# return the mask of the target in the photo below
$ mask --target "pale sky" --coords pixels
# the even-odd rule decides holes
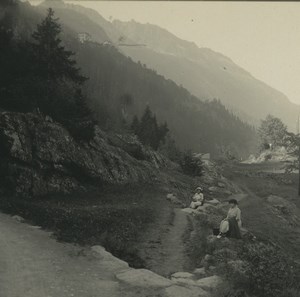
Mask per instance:
[[[290,100],[300,104],[300,3],[295,2],[200,2],[178,1],[174,2],[168,1],[66,1],[79,4],[96,10],[107,19],[111,16],[116,19],[127,21],[133,19],[139,22],[157,24],[183,39],[195,42],[200,47],[208,47],[229,57],[240,66],[244,68],[254,76],[287,95]]]

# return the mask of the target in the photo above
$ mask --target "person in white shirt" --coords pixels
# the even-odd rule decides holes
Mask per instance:
[[[192,198],[192,201],[190,205],[190,208],[195,209],[199,208],[198,207],[203,205],[204,204],[204,200],[203,189],[201,187],[197,187],[196,190],[196,192]]]
[[[220,227],[220,233],[217,238],[221,238],[222,236],[226,236],[239,239],[241,238],[240,228],[242,227],[241,215],[241,211],[238,206],[238,203],[236,199],[231,199],[230,201],[229,199],[230,208],[228,212],[227,217],[221,222]]]

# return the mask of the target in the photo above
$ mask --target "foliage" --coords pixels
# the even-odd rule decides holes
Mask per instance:
[[[201,159],[197,157],[195,157],[191,151],[186,151],[181,155],[180,165],[184,173],[193,176],[201,176],[203,172],[203,163]]]
[[[223,257],[220,271],[228,277],[229,285],[227,289],[221,296],[235,296],[278,297],[291,297],[294,291],[299,293],[299,268],[295,267],[296,264],[277,247],[272,245],[260,242],[247,242],[243,244],[243,246],[238,248],[239,254],[239,259],[237,262],[237,266],[233,266],[225,257]]]
[[[245,246],[242,256],[249,264],[246,272],[246,276],[249,281],[249,288],[257,296],[267,297],[275,296],[282,297],[288,295],[285,295],[288,288],[292,288],[299,284],[299,276],[293,262],[290,261],[277,247],[262,243],[253,243]]]
[[[82,89],[82,85],[86,78],[81,75],[80,71],[72,57],[75,54],[65,49],[59,36],[61,33],[61,28],[54,16],[53,10],[49,8],[46,18],[38,25],[36,30],[32,35],[32,41],[24,41],[15,36],[15,20],[12,14],[5,14],[0,23],[0,54],[1,58],[0,81],[0,106],[6,109],[23,112],[27,112],[38,110],[44,114],[49,115],[58,121],[64,124],[70,124],[91,117],[91,113],[86,103],[86,98],[83,94]]]
[[[288,153],[293,157],[297,157],[296,158],[294,161],[287,163],[285,169],[286,173],[290,173],[294,171],[299,169],[300,147],[300,136],[299,134],[295,134],[291,132],[287,132],[285,140]]]
[[[120,99],[121,111],[123,119],[126,121],[128,117],[128,108],[132,106],[134,102],[134,99],[130,94],[126,93],[122,95],[121,95]]]
[[[166,123],[159,125],[158,124],[155,116],[150,109],[148,105],[145,110],[143,115],[140,120],[135,116],[132,123],[131,127],[134,132],[138,137],[143,144],[151,146],[155,150],[157,150],[160,144],[165,142],[166,136],[169,130]]]
[[[174,162],[179,163],[181,159],[182,153],[179,149],[174,139],[168,134],[167,133],[164,143],[161,143],[159,147],[159,152]]]
[[[278,146],[284,146],[285,144],[285,140],[287,132],[287,128],[285,124],[278,118],[271,115],[268,115],[265,119],[261,121],[261,124],[258,130],[258,133],[260,137],[263,146],[266,147],[270,144],[275,147]]]
[[[49,7],[46,18],[38,25],[36,31],[32,35],[34,42],[31,44],[36,63],[35,65],[37,73],[48,80],[58,80],[67,79],[76,83],[81,84],[87,79],[81,75],[78,68],[76,68],[76,61],[72,59],[74,53],[65,49],[59,36],[62,30],[57,18],[54,18],[54,11]]]

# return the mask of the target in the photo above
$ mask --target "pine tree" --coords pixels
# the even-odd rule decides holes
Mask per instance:
[[[37,30],[32,35],[35,42],[33,45],[33,49],[37,63],[38,73],[49,80],[60,80],[64,78],[68,79],[77,84],[81,84],[87,79],[80,74],[79,70],[76,66],[76,61],[72,59],[74,53],[65,49],[59,36],[62,30],[57,18],[54,18],[54,12],[52,8],[49,8],[46,18],[41,23],[37,25]]]
[[[140,124],[140,122],[137,116],[135,115],[132,122],[131,127],[132,131],[137,135],[139,134]]]
[[[165,141],[165,138],[169,130],[166,122],[160,126],[158,125],[156,117],[152,112],[149,106],[147,106],[140,121],[139,121],[137,117],[135,116],[131,125],[133,131],[138,137],[143,144],[151,146],[151,147],[156,150],[160,147],[158,146]]]
[[[166,135],[168,134],[169,130],[167,123],[166,122],[164,123],[160,126],[158,128],[158,136],[159,142],[160,142],[164,143],[165,141]]]
[[[33,91],[30,97],[33,107],[37,107],[44,113],[50,115],[59,121],[64,123],[72,121],[75,119],[81,119],[91,114],[87,106],[86,100],[81,91],[82,85],[86,79],[80,73],[80,69],[76,67],[76,61],[71,58],[75,54],[68,50],[62,45],[62,41],[59,37],[62,31],[58,19],[54,17],[54,12],[50,7],[45,18],[38,26],[36,30],[32,35],[34,41],[31,45],[34,67],[33,72],[34,78]],[[42,87],[38,97],[34,95],[37,85],[43,86]]]
[[[140,128],[139,134],[138,135],[141,141],[146,145],[152,146],[153,147],[154,145],[156,133],[156,128],[155,123],[153,117],[152,111],[151,111],[149,106],[147,106],[141,119]]]

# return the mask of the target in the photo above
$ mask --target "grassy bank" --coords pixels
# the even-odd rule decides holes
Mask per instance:
[[[139,258],[137,248],[141,235],[147,230],[148,226],[159,219],[160,210],[170,207],[167,202],[160,189],[156,187],[150,186],[128,187],[108,187],[101,189],[92,189],[88,192],[74,193],[71,195],[61,195],[46,197],[40,199],[28,200],[12,197],[1,197],[0,202],[1,210],[7,213],[20,215],[34,224],[53,231],[58,240],[69,242],[73,242],[82,245],[93,245],[100,244],[116,256],[125,260],[131,265],[135,267],[144,267],[143,260]]]

